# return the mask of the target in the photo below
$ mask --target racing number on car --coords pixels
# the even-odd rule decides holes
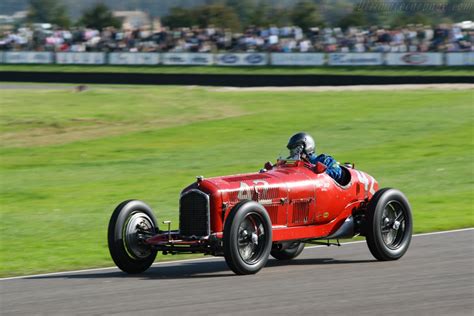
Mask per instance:
[[[375,182],[373,177],[367,175],[360,171],[356,170],[356,172],[361,183],[364,184],[364,190],[365,194],[366,194],[370,193],[371,195],[375,194],[374,183]]]
[[[260,195],[262,197],[268,196],[267,195],[267,193],[269,186],[268,182],[264,180],[254,180],[253,182],[256,186],[258,183],[262,183],[263,185],[262,191]],[[257,187],[255,190],[257,191]]]
[[[238,199],[241,200],[250,200],[252,199],[252,195],[250,186],[246,183],[244,182],[240,182],[240,186],[238,194]]]
[[[250,185],[244,182],[240,182],[240,186],[238,195],[238,199],[241,200],[251,200],[252,198],[252,194]],[[264,184],[263,185],[263,188],[261,194],[261,196],[266,196],[266,194],[268,190],[269,185],[267,181],[263,180],[254,180],[252,185],[256,185],[260,183]],[[257,189],[255,189],[257,193]]]

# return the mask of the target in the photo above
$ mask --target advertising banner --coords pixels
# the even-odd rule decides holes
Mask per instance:
[[[323,65],[324,63],[324,53],[271,53],[271,64],[274,65],[302,66]]]
[[[106,57],[105,59],[106,54],[101,52],[61,52],[56,54],[56,63],[59,64],[95,64],[97,65],[106,63]]]
[[[411,65],[415,66],[420,65],[418,66],[433,65],[443,65],[443,53],[427,53],[413,52],[411,53],[387,53],[386,57],[386,61],[387,65]]]
[[[5,52],[3,57],[5,63],[14,64],[51,64],[54,60],[53,56],[54,56],[52,52]]]
[[[383,62],[383,57],[382,53],[329,53],[328,56],[328,64],[330,65],[343,66],[341,65],[347,66],[370,65],[381,65]]]
[[[127,53],[129,52],[122,53],[116,52],[109,54],[109,64],[122,65],[155,65],[159,64],[160,60],[160,53]]]
[[[230,66],[256,66],[267,65],[268,61],[267,54],[263,53],[230,53],[226,54],[216,54],[216,61],[217,65]]]
[[[446,62],[448,66],[453,66],[474,65],[474,52],[458,52],[454,53],[447,53],[446,56]]]
[[[162,53],[162,63],[166,65],[209,65],[213,64],[213,54],[209,53]]]

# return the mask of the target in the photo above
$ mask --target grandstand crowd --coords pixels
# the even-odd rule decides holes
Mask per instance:
[[[33,28],[22,27],[16,31],[0,35],[0,51],[53,51],[74,52],[97,51],[112,52],[116,51],[125,52],[260,52],[424,52],[439,52],[473,51],[474,29],[464,29],[455,25],[442,24],[435,27],[419,25],[408,26],[404,28],[390,29],[376,27],[366,28],[349,28],[345,30],[338,28],[312,28],[306,33],[300,28],[295,26],[262,28],[258,27],[247,28],[243,33],[234,33],[228,30],[211,27],[203,28],[187,28],[171,29],[163,28],[159,31],[153,32],[138,29],[134,30],[119,30],[112,28],[107,28],[100,31],[96,29],[52,29],[37,25]]]

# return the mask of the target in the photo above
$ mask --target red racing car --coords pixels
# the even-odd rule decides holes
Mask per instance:
[[[209,178],[197,177],[197,181],[185,188],[181,193],[179,215],[179,230],[170,230],[170,222],[166,222],[168,230],[159,230],[156,219],[150,207],[142,201],[132,200],[125,201],[118,205],[111,217],[108,230],[108,245],[113,260],[120,269],[128,273],[139,273],[147,270],[154,261],[158,250],[165,254],[188,253],[201,253],[217,256],[224,256],[229,267],[237,274],[254,274],[264,267],[270,255],[279,260],[288,260],[297,257],[304,249],[305,243],[339,244],[339,238],[350,238],[358,235],[365,236],[369,249],[375,258],[383,261],[400,259],[409,248],[412,232],[412,217],[409,202],[402,192],[389,188],[379,189],[377,181],[371,176],[346,164],[342,165],[343,179],[338,183],[325,173],[326,167],[320,163],[313,165],[301,159],[285,159],[277,161],[276,165],[267,162],[261,172]]]

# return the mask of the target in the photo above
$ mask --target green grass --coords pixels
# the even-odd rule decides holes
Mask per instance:
[[[415,67],[405,66],[359,66],[355,67],[347,66],[321,66],[317,67],[287,66],[281,66],[249,67],[242,66],[238,67],[216,66],[120,66],[106,65],[97,66],[81,65],[6,65],[0,65],[0,71],[6,71],[45,72],[49,71],[56,72],[113,72],[122,73],[193,74],[242,74],[261,75],[265,74],[286,75],[357,75],[398,76],[472,76],[474,73],[474,68],[469,66],[463,67],[429,66],[419,66]]]
[[[406,193],[413,207],[416,233],[474,226],[473,203],[473,156],[473,92],[468,90],[454,91],[420,90],[416,91],[338,92],[219,92],[201,88],[161,87],[131,87],[91,86],[90,90],[80,93],[69,90],[0,90],[0,237],[0,276],[4,276],[112,265],[106,245],[106,229],[111,212],[120,201],[131,198],[143,199],[153,207],[159,220],[171,219],[177,228],[179,191],[199,175],[209,176],[256,171],[268,160],[272,160],[282,153],[288,137],[296,131],[307,130],[318,140],[318,151],[332,154],[340,161],[354,161],[357,167],[373,175],[382,186],[396,187]]]

